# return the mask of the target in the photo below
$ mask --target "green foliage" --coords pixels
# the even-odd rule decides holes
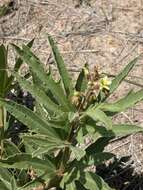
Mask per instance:
[[[19,71],[21,64],[22,66],[23,60],[20,58],[16,58],[15,63],[13,70],[13,71],[10,71],[8,69],[8,46],[7,48],[3,45],[1,45],[0,48],[0,98],[6,98],[8,93],[15,87],[16,83],[14,80],[14,76],[10,74],[14,71],[17,72]],[[6,113],[3,107],[1,107],[0,110],[0,122],[1,126],[3,127],[2,125],[6,125],[3,123],[6,117]],[[32,40],[26,45],[30,48],[32,45],[34,41],[35,40]]]
[[[100,109],[104,110],[105,111],[113,112],[113,113],[125,111],[127,109],[133,106],[137,103],[143,99],[143,91],[142,89],[136,92],[134,92],[132,91],[123,98],[117,101],[118,102],[110,103],[104,103],[100,105],[99,104]]]
[[[27,133],[21,134],[21,143],[24,148],[23,152],[8,139],[4,140],[5,148],[4,152],[5,156],[0,158],[0,165],[5,174],[0,176],[0,183],[4,190],[19,189],[29,189],[42,185],[44,189],[49,189],[53,187],[61,188],[63,190],[91,190],[95,189],[100,190],[112,190],[104,180],[98,175],[94,171],[90,171],[90,167],[94,165],[96,166],[106,162],[116,156],[109,152],[104,151],[105,146],[115,137],[125,136],[134,133],[143,131],[143,128],[132,124],[115,124],[112,116],[117,113],[122,112],[131,107],[143,99],[143,91],[131,92],[121,99],[112,103],[108,103],[108,97],[113,93],[128,74],[135,64],[136,59],[129,63],[117,77],[110,82],[107,77],[99,74],[96,67],[94,72],[90,72],[86,64],[79,75],[74,87],[69,74],[66,68],[62,57],[52,37],[48,36],[49,43],[54,57],[56,66],[60,76],[60,80],[56,82],[50,71],[46,73],[40,60],[32,52],[29,47],[24,45],[20,48],[14,44],[13,46],[20,57],[12,77],[17,79],[17,81],[22,88],[30,92],[35,99],[35,106],[33,111],[24,106],[10,100],[6,100],[4,96],[0,98],[0,106],[4,108],[18,120],[28,127]],[[17,71],[22,62],[27,63],[31,74],[31,78],[27,80],[19,75]],[[7,77],[7,73],[3,73],[2,81]],[[86,139],[90,139],[90,143],[83,145]],[[18,175],[13,175],[12,170],[17,171]],[[34,176],[28,175],[28,171],[32,172]],[[3,61],[3,68],[7,64]],[[3,60],[6,60],[3,53]],[[2,52],[5,51],[2,46]],[[22,183],[22,177],[25,181]]]
[[[8,62],[8,48],[1,44],[0,49],[0,99],[6,99],[8,95],[11,91],[12,90],[16,91],[17,89],[17,83],[14,79],[13,72],[18,72],[23,62],[23,60],[19,57],[18,56],[15,60],[15,64],[13,70],[9,70],[8,67],[9,63]],[[8,140],[9,137],[8,132],[9,134],[9,129],[13,124],[15,120],[13,116],[8,114],[7,113],[6,107],[1,104],[0,107],[0,158],[2,159],[6,158],[15,154],[21,153],[18,146],[16,146],[9,138]],[[14,170],[12,171],[9,169],[1,167],[0,170],[1,175],[0,180],[0,185],[1,189],[6,190],[17,190],[18,188],[17,183],[15,179],[13,174]],[[2,11],[7,11],[5,8],[7,7],[2,7],[5,9],[0,9],[0,17],[7,13],[5,12],[1,12]],[[34,40],[31,40],[27,45],[28,47],[32,47]]]
[[[61,56],[57,47],[54,41],[51,36],[48,36],[49,43],[51,47],[53,53],[54,59],[55,57],[55,62],[58,69],[59,73],[61,77],[62,82],[64,86],[65,94],[66,92],[67,96],[70,94],[72,94],[73,88],[71,83],[71,79],[65,66],[64,63],[62,56]]]
[[[117,89],[120,84],[129,73],[131,71],[138,59],[139,58],[136,58],[128,64],[114,79],[113,80],[110,87],[110,92],[111,94]]]

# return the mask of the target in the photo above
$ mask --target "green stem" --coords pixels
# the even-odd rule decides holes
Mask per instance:
[[[63,151],[63,152],[60,165],[59,167],[57,176],[56,176],[52,179],[50,180],[48,185],[46,189],[48,189],[52,187],[58,187],[60,183],[61,180],[66,168],[67,162],[69,160],[70,156],[70,149],[69,147],[65,147]],[[78,122],[76,121],[77,122],[72,122],[70,127],[70,131],[68,137],[67,136],[67,141],[70,143],[72,143],[74,136],[75,136],[74,131],[77,127],[78,129]],[[88,95],[85,101],[84,99],[79,106],[77,111],[78,111],[79,114],[82,110],[87,99],[88,99]]]
[[[61,162],[57,171],[58,171],[56,176],[50,180],[48,184],[46,189],[52,188],[53,187],[57,187],[55,188],[59,187],[60,181],[61,181],[66,168],[67,161],[69,160],[70,156],[70,151],[69,147],[65,147],[62,154],[61,158]],[[73,122],[71,125],[69,134],[67,138],[68,143],[69,142],[72,142],[73,139],[72,138],[74,134],[73,131],[76,124]]]
[[[2,158],[3,152],[4,147],[3,146],[4,130],[5,121],[6,115],[6,113],[4,107],[0,107],[0,158]]]

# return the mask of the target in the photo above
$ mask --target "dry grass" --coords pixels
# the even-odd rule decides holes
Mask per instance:
[[[28,41],[33,38],[35,38],[35,43],[33,49],[41,58],[41,59],[46,65],[53,62],[49,50],[46,38],[46,34],[49,33],[57,39],[60,49],[70,71],[76,76],[81,67],[88,62],[91,68],[96,64],[105,72],[115,74],[120,71],[123,66],[130,60],[136,56],[143,54],[143,0],[92,0],[88,1],[84,0],[80,1],[76,0],[15,0],[15,8],[11,13],[0,19],[0,40],[5,43],[14,42],[20,44]],[[143,173],[143,137],[141,133],[137,135],[133,135],[123,140],[114,142],[107,147],[120,157],[124,155],[132,155],[131,159],[134,161],[135,172]],[[115,121],[125,121],[143,125],[143,104],[139,104],[135,109],[130,110],[126,113],[121,114]],[[143,80],[143,57],[141,56],[136,67],[130,75],[130,79],[142,84]],[[120,88],[113,98],[120,97],[132,88],[137,89],[136,86],[124,83]],[[2,0],[1,0],[0,4],[5,2]]]

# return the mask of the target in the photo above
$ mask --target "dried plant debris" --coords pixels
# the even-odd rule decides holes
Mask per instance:
[[[75,8],[79,8],[79,7],[84,5],[87,6],[91,6],[90,1],[91,0],[74,0],[75,6]]]
[[[0,18],[7,15],[16,10],[17,10],[16,1],[14,0],[9,1],[4,3],[2,3],[4,4],[0,6]]]

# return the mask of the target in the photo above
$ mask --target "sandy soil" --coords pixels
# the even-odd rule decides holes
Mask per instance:
[[[66,63],[70,71],[76,76],[81,67],[86,63],[88,63],[92,69],[94,65],[98,65],[102,71],[112,74],[116,74],[131,60],[138,55],[142,55],[143,53],[143,0],[15,0],[11,12],[0,19],[0,41],[6,43],[13,42],[19,44],[28,42],[30,39],[35,38],[35,43],[33,49],[34,52],[38,54],[45,65],[52,64],[53,60],[50,53],[47,41],[47,33],[51,34],[57,41]],[[139,134],[127,138],[110,145],[108,148],[114,152],[120,157],[124,155],[132,155],[132,159],[135,164],[135,170],[141,174],[143,171],[143,136]],[[125,113],[120,115],[115,121],[124,121],[135,123],[143,126],[143,103]],[[137,64],[134,69],[128,78],[143,85],[143,56],[141,56]],[[139,89],[135,86],[124,83],[122,85],[114,96],[114,98],[120,97],[131,89]],[[1,5],[9,0],[0,0]]]

